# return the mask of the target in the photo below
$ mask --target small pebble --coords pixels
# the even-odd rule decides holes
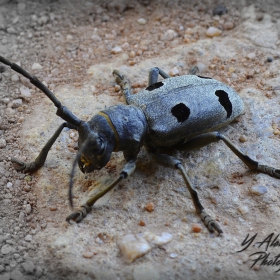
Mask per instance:
[[[119,46],[115,46],[111,51],[112,54],[117,54],[122,52],[124,50]]]
[[[19,80],[19,75],[17,74],[13,74],[11,77],[11,81],[14,82],[20,81]]]
[[[249,208],[246,206],[243,205],[238,208],[238,209],[241,214],[243,214],[243,215],[248,213],[249,212]]]
[[[140,18],[136,21],[141,25],[145,25],[147,22],[147,20],[143,18]]]
[[[8,279],[16,280],[20,280],[24,279],[24,277],[21,272],[17,269],[16,269],[12,271],[10,275],[10,278]]]
[[[114,91],[117,92],[119,92],[121,89],[120,85],[115,85],[114,87]]]
[[[88,259],[93,257],[94,253],[95,252],[90,251],[86,251],[83,253],[83,257],[85,258],[89,258]]]
[[[234,28],[234,26],[233,22],[227,22],[223,24],[223,29],[226,30],[230,30]]]
[[[147,224],[142,220],[140,220],[139,225],[141,226],[145,226]]]
[[[118,243],[118,245],[122,254],[128,261],[133,262],[133,261],[149,252],[151,250],[151,246],[148,243],[143,237],[143,239],[135,238],[137,237],[133,234],[128,234],[120,239]]]
[[[273,61],[273,57],[267,57],[267,62],[272,62]]]
[[[4,138],[0,138],[0,148],[5,148],[6,146],[6,140]]]
[[[242,144],[243,143],[247,141],[247,137],[245,135],[241,135],[239,138],[239,140]]]
[[[227,8],[223,5],[219,4],[213,9],[213,13],[214,17],[216,15],[220,16],[226,13],[227,13]]]
[[[264,16],[264,14],[259,12],[259,13],[256,14],[256,19],[259,21],[263,20]]]
[[[255,52],[252,52],[248,54],[247,57],[248,59],[253,60],[257,57],[256,56]]]
[[[157,246],[161,246],[168,243],[173,239],[173,235],[169,233],[165,232],[163,232],[160,236],[155,234],[151,232],[145,232],[144,234],[144,238],[151,244]]]
[[[131,58],[134,58],[136,55],[135,51],[131,51],[129,54],[130,59]]]
[[[56,211],[57,209],[57,207],[53,205],[49,207],[50,211]]]
[[[202,230],[202,226],[199,224],[193,224],[192,227],[192,231],[197,233],[201,231]]]
[[[170,76],[173,76],[171,77],[178,75],[179,75],[179,71],[177,67],[175,67],[169,71]]]
[[[32,239],[32,235],[29,234],[25,236],[24,240],[28,242],[31,242],[33,238]]]
[[[27,186],[24,186],[23,190],[26,192],[28,192],[32,189],[31,188],[29,185],[25,185]]]
[[[21,264],[21,265],[26,273],[29,274],[33,274],[35,271],[35,266],[33,262],[31,261],[27,261]]]
[[[145,207],[145,211],[146,210],[149,212],[153,212],[154,210],[154,204],[150,202],[151,203],[147,203]]]
[[[41,70],[43,67],[38,63],[34,63],[31,67],[32,70]]]
[[[30,204],[29,204],[27,204],[25,208],[25,211],[28,216],[31,212],[32,210],[32,208]]]
[[[178,256],[179,255],[175,253],[171,253],[170,256],[172,258],[177,258]]]
[[[5,255],[9,254],[12,250],[12,249],[11,245],[7,244],[6,244],[2,246],[1,250],[1,254]]]
[[[257,195],[262,195],[268,192],[268,189],[264,186],[253,186],[252,188],[251,186],[250,193]]]
[[[12,101],[12,108],[17,108],[21,106],[22,106],[22,99],[19,98]]]
[[[207,31],[206,32],[206,36],[211,37],[213,37],[221,35],[222,32],[223,31],[215,27],[209,27]]]
[[[177,34],[174,30],[170,29],[168,30],[163,34],[160,36],[160,40],[165,41],[172,41],[177,35]]]

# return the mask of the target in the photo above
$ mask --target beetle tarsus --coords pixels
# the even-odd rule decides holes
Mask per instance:
[[[35,171],[40,168],[34,160],[34,162],[26,163],[15,158],[13,158],[12,157],[11,162],[15,164],[15,169],[18,171],[22,171],[26,173],[28,172],[32,172],[31,173]]]
[[[66,220],[69,224],[71,220],[75,221],[77,223],[81,222],[87,215],[91,210],[91,207],[89,205],[85,204],[81,206],[80,210],[78,210],[72,213],[68,216],[67,216]]]
[[[202,210],[200,214],[199,214],[201,218],[205,225],[212,234],[215,230],[216,230],[218,234],[219,235],[223,233],[222,229],[221,228],[217,222],[213,220],[213,218],[204,210]]]

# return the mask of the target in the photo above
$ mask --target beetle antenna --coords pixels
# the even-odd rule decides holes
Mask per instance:
[[[0,62],[1,62],[9,66],[13,70],[27,78],[32,84],[43,92],[53,103],[57,108],[57,110],[56,114],[66,121],[76,126],[80,126],[81,120],[76,117],[71,111],[61,104],[61,103],[55,96],[52,91],[48,88],[35,76],[33,76],[28,72],[16,64],[11,62],[5,58],[1,56],[0,57]]]

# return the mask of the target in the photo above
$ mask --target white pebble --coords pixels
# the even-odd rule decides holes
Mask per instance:
[[[146,240],[142,238],[143,239],[135,238],[137,237],[133,234],[129,234],[121,238],[118,243],[118,245],[122,254],[128,261],[133,262],[133,261],[149,252],[151,249],[151,247]]]
[[[95,34],[90,38],[95,42],[100,42],[102,39],[99,35]]]
[[[38,18],[34,13],[31,17],[31,20],[35,22],[36,20],[37,22]]]
[[[6,146],[6,140],[4,138],[0,138],[0,148],[5,148]]]
[[[22,106],[22,99],[18,98],[20,99],[16,99],[12,101],[12,108],[17,108],[21,106]]]
[[[143,18],[140,18],[136,21],[141,25],[145,25],[147,22],[147,20]]]
[[[165,41],[171,41],[176,37],[177,37],[178,34],[174,31],[174,30],[170,29],[168,30],[163,34],[160,36],[160,40]]]
[[[164,232],[159,236],[151,232],[145,232],[144,234],[144,238],[150,243],[153,245],[160,246],[161,246],[168,243],[173,239],[173,235],[169,233]]]
[[[27,204],[25,208],[25,211],[28,216],[31,212],[32,210],[32,209],[30,204]]]
[[[33,70],[41,70],[43,67],[38,63],[34,63],[31,68]]]
[[[21,264],[21,265],[26,273],[29,274],[31,274],[35,272],[35,266],[33,262],[31,261],[27,261]]]
[[[124,50],[119,46],[115,46],[111,51],[112,54],[117,54],[122,52]]]
[[[3,245],[1,249],[1,253],[4,255],[9,254],[12,250],[12,249],[11,245],[7,244]]]
[[[174,76],[179,75],[179,71],[177,67],[175,67],[169,71],[169,74],[170,76]]]
[[[47,23],[48,23],[49,19],[47,16],[43,16],[41,17],[37,20],[37,21],[39,25],[43,25]]]
[[[32,96],[31,95],[30,89],[24,86],[21,86],[20,88],[20,92],[21,94],[24,98],[28,98]]]
[[[19,75],[17,74],[13,74],[11,77],[11,81],[14,82],[20,81],[19,80]]]
[[[179,255],[175,253],[171,253],[170,256],[172,258],[177,258],[178,256]]]
[[[247,57],[248,59],[253,60],[257,57],[256,56],[255,52],[252,52],[248,54]]]
[[[268,192],[268,189],[264,186],[254,186],[250,189],[250,193],[257,195],[262,195]]]
[[[215,27],[210,26],[212,27],[209,27],[207,31],[206,32],[206,36],[211,37],[213,37],[221,35],[222,32],[223,31]]]
[[[32,235],[29,234],[25,236],[24,240],[28,242],[31,242],[32,240]]]
[[[238,209],[241,214],[243,214],[243,215],[248,213],[249,212],[249,208],[247,206],[243,206],[243,205],[238,208]]]

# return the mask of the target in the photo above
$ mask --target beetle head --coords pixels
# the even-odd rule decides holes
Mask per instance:
[[[77,154],[78,160],[78,165],[80,169],[83,173],[89,173],[95,170],[99,170],[105,166],[109,161],[113,150],[111,141],[100,131],[97,126],[95,129],[91,129],[89,124],[84,122],[80,126],[78,130],[79,132],[79,139],[78,143],[79,147],[79,153]]]

